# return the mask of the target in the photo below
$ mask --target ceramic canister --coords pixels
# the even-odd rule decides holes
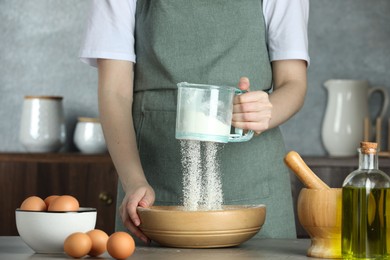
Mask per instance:
[[[105,141],[102,129],[100,122],[98,118],[79,117],[75,130],[74,135],[74,142],[77,148],[83,153],[103,153],[107,151],[107,147]]]
[[[55,152],[61,149],[65,142],[66,138],[66,129],[62,101],[63,97],[59,96],[25,96],[24,98],[19,135],[19,140],[28,152]]]

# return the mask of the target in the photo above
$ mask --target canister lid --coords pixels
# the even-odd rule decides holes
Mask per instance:
[[[360,145],[361,148],[361,152],[365,154],[369,154],[376,153],[378,144],[374,142],[361,142]]]
[[[25,96],[24,99],[44,99],[57,100],[61,100],[64,98],[61,96],[48,96],[42,95],[34,96],[28,95],[30,96]]]
[[[78,121],[81,122],[89,122],[100,123],[100,122],[99,118],[85,117],[78,117]]]

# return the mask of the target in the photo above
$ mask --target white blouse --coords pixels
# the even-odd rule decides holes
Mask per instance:
[[[134,62],[136,61],[136,55],[134,49],[134,37],[136,0],[92,0],[91,10],[87,24],[84,40],[80,52],[80,59],[84,62],[93,66],[97,66],[97,58],[124,60]],[[305,60],[309,64],[310,60],[308,50],[308,40],[307,31],[309,12],[309,0],[263,0],[263,11],[267,33],[267,44],[271,61],[280,60],[296,59]]]

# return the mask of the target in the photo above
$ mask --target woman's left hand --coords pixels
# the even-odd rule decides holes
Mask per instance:
[[[249,91],[243,94],[235,96],[234,101],[232,124],[234,127],[249,130],[253,130],[257,134],[269,129],[272,112],[272,105],[269,99],[269,95],[263,91],[250,91],[250,82],[248,78],[242,77],[238,83],[238,87],[242,90]]]

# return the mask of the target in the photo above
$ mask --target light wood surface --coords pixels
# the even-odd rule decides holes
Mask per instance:
[[[149,246],[141,245],[137,245],[136,249],[134,254],[127,259],[132,260],[207,260],[248,260],[257,259],[278,260],[282,259],[297,260],[313,260],[317,258],[310,258],[306,256],[306,251],[310,244],[310,240],[306,239],[257,239],[252,239],[237,247],[215,249],[182,249],[161,247],[155,244]],[[14,260],[41,259],[50,260],[73,259],[63,254],[36,254],[24,244],[20,237],[0,237],[0,259],[9,260]],[[89,257],[84,259],[92,260],[113,259],[106,253],[99,257]]]

